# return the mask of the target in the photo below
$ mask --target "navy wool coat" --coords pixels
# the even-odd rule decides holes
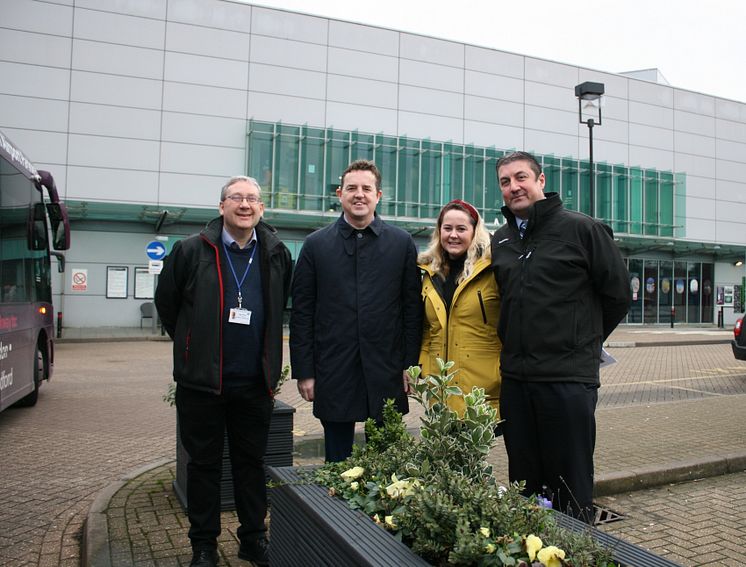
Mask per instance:
[[[337,422],[362,421],[370,417],[380,420],[384,401],[389,398],[396,400],[398,410],[405,414],[408,410],[407,399],[403,389],[402,371],[418,361],[422,329],[421,281],[416,261],[417,252],[412,237],[405,231],[385,223],[377,216],[364,231],[357,231],[341,217],[336,222],[308,236],[298,257],[292,287],[292,312],[290,324],[290,344],[292,375],[294,379],[315,378],[314,415],[321,420]]]

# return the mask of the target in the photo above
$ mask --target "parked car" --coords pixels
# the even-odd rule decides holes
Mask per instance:
[[[746,331],[743,327],[743,318],[739,318],[736,322],[733,332],[734,332],[734,340],[731,341],[732,348],[735,358],[739,360],[746,360]]]

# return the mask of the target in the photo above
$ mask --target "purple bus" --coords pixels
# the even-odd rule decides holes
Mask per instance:
[[[51,377],[54,359],[54,318],[52,302],[51,269],[50,255],[57,257],[59,270],[64,271],[64,255],[50,250],[50,243],[54,250],[67,250],[70,243],[69,222],[65,206],[61,203],[52,177],[48,172],[36,170],[27,157],[0,131],[0,412],[12,405],[32,406],[36,403],[41,382]]]

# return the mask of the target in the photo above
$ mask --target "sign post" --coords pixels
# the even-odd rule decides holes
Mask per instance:
[[[146,254],[149,259],[148,273],[151,274],[156,275],[160,274],[163,264],[163,259],[166,255],[167,251],[165,246],[161,241],[155,240],[148,243],[145,250]],[[154,310],[154,315],[152,318],[153,332],[157,332],[158,321],[159,317],[158,316],[157,310]]]

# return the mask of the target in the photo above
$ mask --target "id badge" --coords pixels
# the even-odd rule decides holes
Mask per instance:
[[[252,311],[242,308],[232,308],[229,312],[228,322],[231,323],[246,325],[250,325]]]

